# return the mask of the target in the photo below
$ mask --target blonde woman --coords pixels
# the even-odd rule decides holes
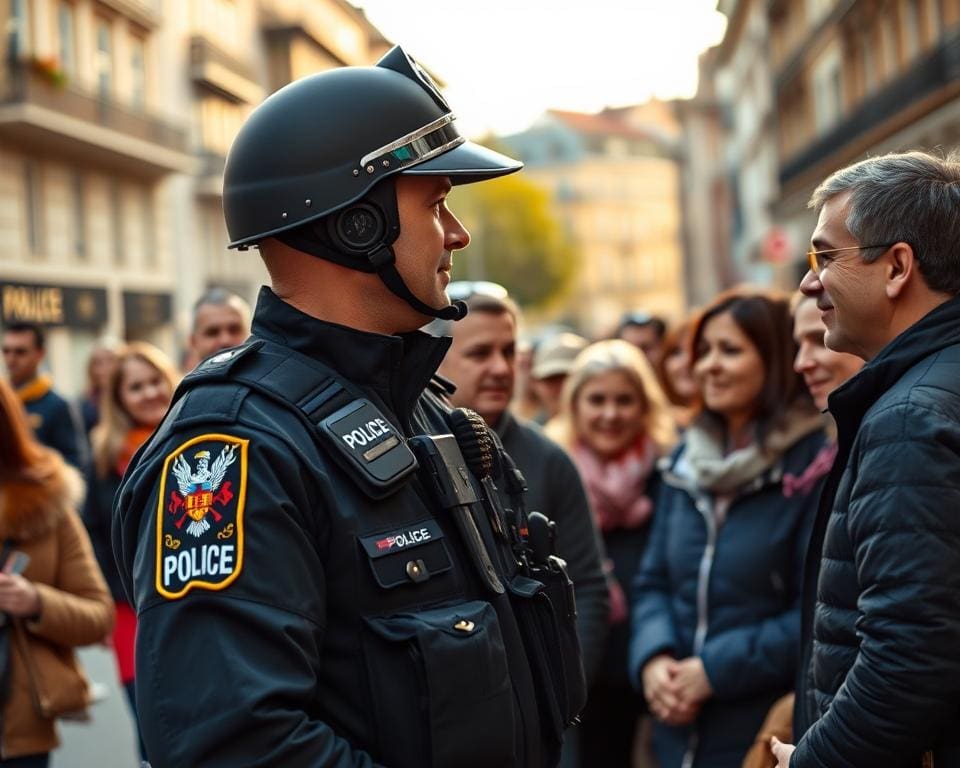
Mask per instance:
[[[580,472],[606,548],[611,598],[610,635],[582,720],[582,765],[629,766],[637,719],[644,709],[642,699],[632,690],[627,674],[627,649],[629,638],[629,608],[624,592],[642,557],[654,511],[657,460],[669,452],[677,438],[669,404],[647,359],[636,347],[622,340],[605,340],[589,346],[577,358],[562,391],[560,413],[547,427],[547,433],[569,450]]]
[[[173,364],[159,349],[147,343],[133,342],[119,350],[100,404],[100,421],[91,434],[93,465],[88,477],[88,492],[84,516],[97,556],[116,604],[116,624],[112,639],[120,679],[126,691],[136,722],[134,651],[136,617],[123,592],[110,541],[110,527],[112,504],[124,473],[134,454],[161,422],[171,402],[178,378]]]

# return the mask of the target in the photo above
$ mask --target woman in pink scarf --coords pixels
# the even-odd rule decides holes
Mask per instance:
[[[547,433],[568,449],[579,469],[606,548],[611,599],[610,636],[582,720],[582,765],[629,766],[637,719],[643,710],[643,701],[631,688],[627,674],[627,645],[629,637],[628,603],[624,592],[642,556],[652,515],[656,461],[670,450],[677,437],[668,402],[646,358],[635,347],[618,339],[593,343],[579,355],[564,386],[560,415],[547,425]]]

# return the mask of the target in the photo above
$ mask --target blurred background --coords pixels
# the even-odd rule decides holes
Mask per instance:
[[[500,281],[522,302],[530,328],[559,323],[594,337],[609,332],[626,310],[643,310],[675,320],[728,285],[744,281],[794,288],[815,218],[805,207],[812,188],[833,170],[866,155],[897,149],[954,147],[960,137],[960,0],[713,0],[554,2],[368,0],[364,9],[344,0],[0,0],[0,322],[37,321],[49,328],[48,361],[61,391],[79,393],[88,354],[100,337],[148,340],[180,359],[193,300],[211,286],[227,287],[252,301],[266,275],[256,254],[229,252],[220,208],[224,159],[238,127],[255,104],[292,79],[340,65],[371,64],[394,43],[402,43],[446,88],[463,130],[525,160],[524,174],[457,190],[451,204],[473,233],[473,246],[456,260],[456,277]]]

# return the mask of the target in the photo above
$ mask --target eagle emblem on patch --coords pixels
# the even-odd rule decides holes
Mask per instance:
[[[167,456],[163,466],[157,513],[157,537],[156,588],[161,595],[170,599],[182,597],[193,588],[222,590],[236,579],[242,567],[243,545],[243,511],[245,502],[248,440],[221,434],[205,434],[184,442]]]

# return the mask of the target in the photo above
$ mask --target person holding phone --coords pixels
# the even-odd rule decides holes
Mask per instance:
[[[0,536],[3,564],[0,580],[0,602],[7,655],[1,660],[2,727],[0,731],[0,768],[44,768],[49,763],[49,752],[58,745],[54,720],[74,710],[82,710],[89,701],[86,682],[71,649],[98,641],[110,631],[113,619],[112,601],[76,509],[83,496],[83,483],[78,472],[67,464],[57,452],[40,444],[33,436],[21,403],[8,383],[0,379]]]

